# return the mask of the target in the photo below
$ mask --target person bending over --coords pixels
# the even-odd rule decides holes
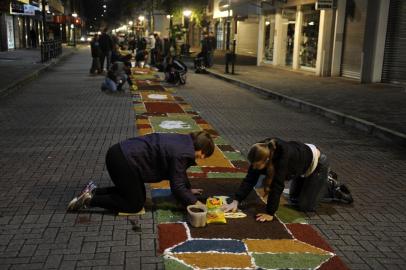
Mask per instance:
[[[302,211],[314,211],[319,201],[326,191],[329,166],[326,155],[320,153],[320,150],[313,145],[294,141],[285,141],[278,138],[268,138],[253,145],[250,149],[247,157],[250,164],[247,174],[236,193],[234,199],[230,204],[223,206],[225,212],[236,211],[239,203],[245,199],[257,183],[260,175],[265,175],[263,182],[265,195],[268,196],[267,200],[266,213],[259,213],[255,216],[257,221],[272,221],[275,213],[278,209],[281,194],[283,193],[285,181],[291,180],[289,195],[290,202],[295,205]]]
[[[146,198],[146,192],[144,183],[151,183],[169,180],[172,193],[177,199],[185,205],[202,204],[197,200],[196,195],[201,193],[202,189],[192,189],[186,171],[189,167],[196,164],[194,160],[207,158],[213,154],[215,145],[209,133],[201,131],[188,134],[162,133],[154,133],[125,140],[110,147],[106,155],[106,166],[114,186],[109,187],[97,188],[93,182],[89,182],[82,192],[69,203],[67,211],[73,211],[91,207],[101,207],[116,212],[138,212],[143,208]]]

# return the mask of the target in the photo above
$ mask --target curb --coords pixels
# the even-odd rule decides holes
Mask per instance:
[[[65,54],[62,54],[60,57],[53,59],[48,63],[44,66],[36,70],[16,81],[10,84],[3,88],[0,88],[0,97],[4,97],[11,93],[12,91],[17,89],[20,88],[34,79],[39,77],[42,73],[56,65],[65,60],[73,54],[75,53],[75,49]]]
[[[301,109],[303,111],[316,113],[330,119],[334,120],[339,123],[355,128],[368,134],[388,142],[397,144],[406,147],[406,134],[389,129],[369,121],[364,120],[351,115],[346,114],[317,105],[292,97],[288,96],[257,86],[251,84],[219,73],[210,69],[206,69],[211,76],[220,79],[248,90],[266,97],[274,99],[284,104]]]

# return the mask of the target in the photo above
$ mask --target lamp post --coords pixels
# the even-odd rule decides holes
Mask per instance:
[[[184,21],[184,25],[186,29],[186,42],[185,46],[184,53],[189,54],[189,34],[190,16],[192,15],[192,11],[187,9],[183,11]],[[186,22],[187,19],[187,24]]]
[[[230,49],[230,33],[231,29],[230,24],[231,24],[230,19],[230,10],[231,0],[228,0],[227,9],[227,28],[226,45],[226,50],[229,51]]]
[[[138,19],[140,23],[141,29],[141,34],[142,32],[141,36],[144,36],[144,23],[145,17],[142,15],[141,14],[138,18]]]
[[[42,0],[42,15],[43,31],[43,41],[47,41],[48,39],[47,27],[46,18],[46,10],[45,8],[46,4],[46,0]]]
[[[76,24],[75,26],[76,22],[76,17],[77,19],[78,15],[75,11],[74,13],[73,11],[72,16],[74,19],[74,21],[72,25],[71,23],[71,27],[73,30],[73,46],[76,47]]]

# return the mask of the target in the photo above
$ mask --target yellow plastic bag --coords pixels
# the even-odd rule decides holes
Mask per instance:
[[[209,197],[206,202],[207,212],[207,224],[213,223],[222,224],[226,224],[226,221],[224,211],[220,208],[223,204],[223,202],[221,198],[211,197]]]

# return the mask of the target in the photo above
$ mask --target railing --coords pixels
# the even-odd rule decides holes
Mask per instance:
[[[54,40],[50,41],[46,41],[42,42],[41,47],[41,60],[43,63],[48,61],[52,59],[52,58],[56,58],[58,56],[62,53],[62,45],[61,40]]]

